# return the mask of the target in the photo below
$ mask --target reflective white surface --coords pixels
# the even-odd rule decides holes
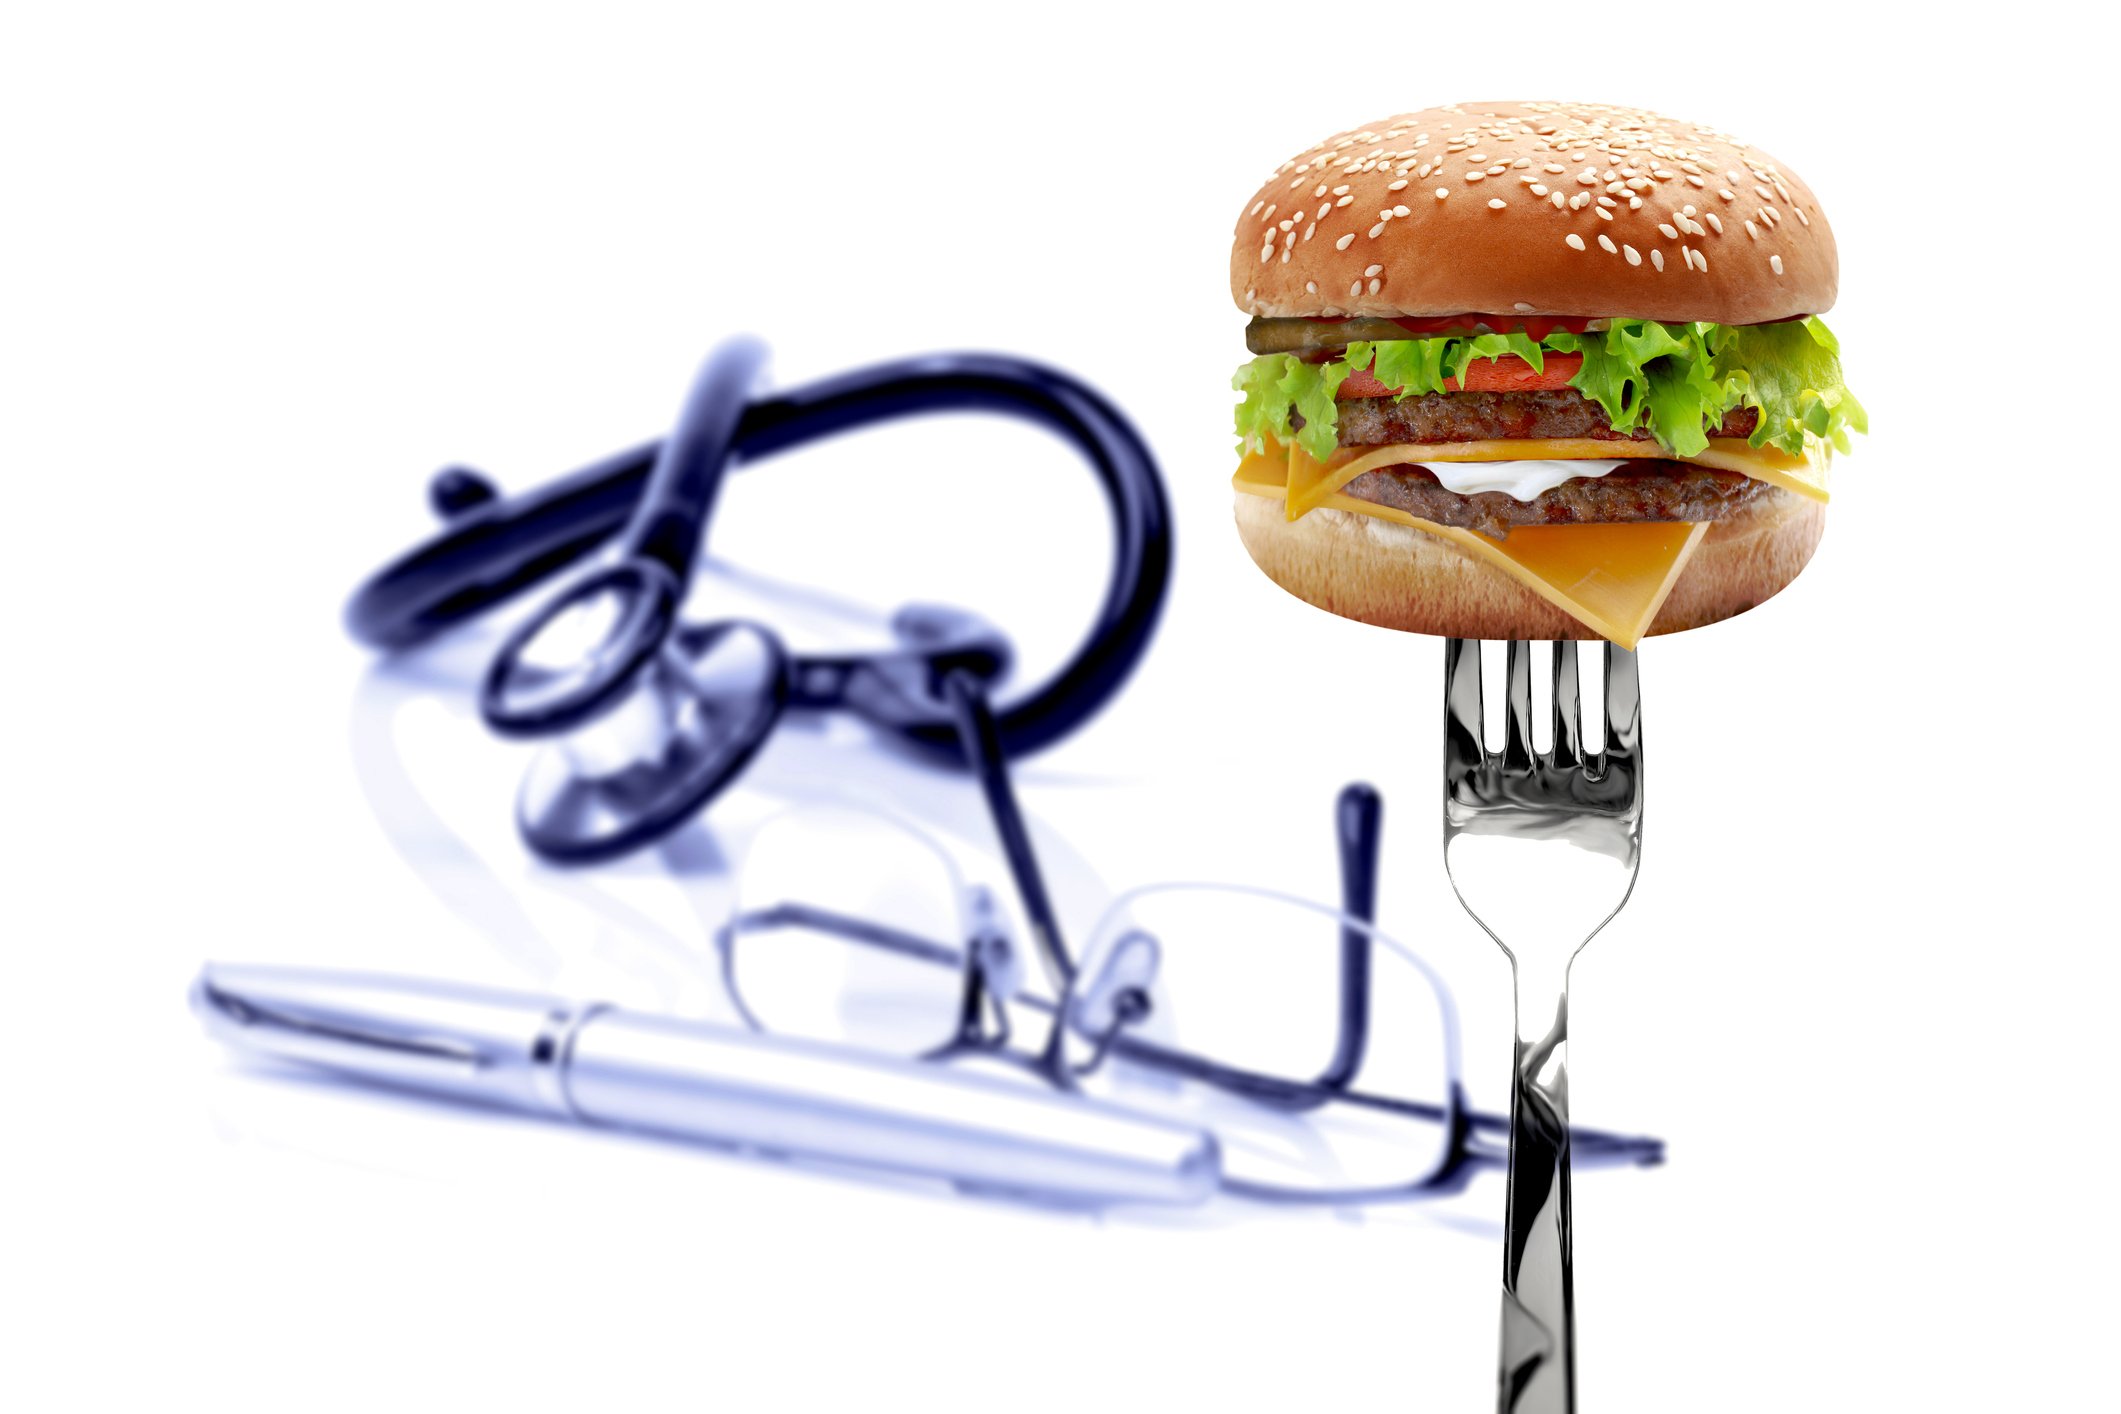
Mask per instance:
[[[7,870],[9,1153],[10,1396],[27,1408],[153,1408],[192,1392],[226,1410],[315,1409],[859,1408],[1476,1410],[1491,1407],[1499,1185],[1431,1210],[1096,1223],[233,1070],[184,1009],[186,984],[207,955],[454,975],[708,1017],[724,1013],[702,938],[728,904],[722,865],[753,823],[821,784],[907,798],[964,849],[985,845],[975,791],[894,760],[853,773],[835,728],[775,741],[745,791],[654,859],[581,874],[532,865],[509,820],[525,754],[486,738],[469,701],[489,641],[373,680],[335,622],[356,579],[422,530],[426,472],[464,458],[515,486],[653,433],[675,378],[730,329],[762,330],[788,382],[923,347],[1006,346],[1071,366],[1138,414],[1171,479],[1179,540],[1175,600],[1145,674],[1112,713],[1020,775],[1025,805],[1077,935],[1113,891],[1153,878],[1230,878],[1330,898],[1332,793],[1362,775],[1386,793],[1382,924],[1437,963],[1463,1004],[1470,1095],[1491,1108],[1507,1096],[1508,975],[1441,873],[1436,644],[1337,621],[1264,582],[1229,530],[1228,376],[1244,355],[1223,277],[1235,202],[1301,142],[1401,108],[1486,93],[1615,94],[1747,134],[1803,173],[1833,212],[1845,285],[1831,320],[1880,434],[1838,467],[1830,533],[1800,582],[1723,628],[1648,644],[1656,799],[1636,896],[1574,974],[1576,1117],[1667,1138],[1664,1170],[1578,1177],[1582,1387],[1629,1414],[1719,1408],[2072,1408],[2107,1341],[2108,1232],[2062,1230],[2047,1195],[2105,1140],[2068,1078],[2103,1073],[2114,988],[2105,807],[2066,785],[2105,645],[2089,631],[2112,589],[2067,523],[1992,532],[1968,511],[2042,460],[2037,428],[1999,454],[1933,422],[1986,396],[1980,357],[1921,352],[2099,313],[2105,228],[2064,218],[1983,247],[1922,205],[1963,183],[2082,179],[2059,102],[2105,90],[2086,20],[2061,10],[1928,17],[1792,2],[1760,17],[1762,77],[1738,84],[1714,32],[1653,22],[1609,40],[1584,10],[1422,12],[1414,64],[1381,13],[1359,51],[1399,57],[1355,75],[1290,6],[959,13],[372,7],[338,18],[273,6],[46,8],[11,25],[0,102],[14,134],[0,445],[8,469]],[[966,596],[1050,664],[1101,581],[1101,504],[1087,477],[1031,434],[957,421],[808,455],[727,487],[713,549],[802,584],[859,578],[874,605]],[[2029,112],[2051,139],[1992,138],[1975,116]],[[1933,119],[1936,151],[1895,167],[1900,132]]]

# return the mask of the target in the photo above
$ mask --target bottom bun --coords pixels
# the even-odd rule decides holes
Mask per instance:
[[[1290,523],[1279,500],[1239,492],[1235,497],[1237,529],[1254,561],[1277,584],[1300,599],[1344,617],[1415,633],[1475,639],[1596,639],[1596,632],[1495,568],[1443,539],[1382,519],[1330,509],[1317,509]],[[1825,505],[1773,487],[1743,510],[1711,524],[1648,631],[1652,635],[1684,631],[1741,614],[1772,597],[1802,571],[1823,533]]]

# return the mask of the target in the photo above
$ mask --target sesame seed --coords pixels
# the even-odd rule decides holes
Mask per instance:
[[[1570,209],[1581,209],[1590,204],[1590,195],[1586,192],[1580,192],[1569,200]]]
[[[1639,266],[1641,262],[1641,256],[1633,245],[1623,245],[1622,252],[1628,263],[1632,266]]]
[[[1306,226],[1303,232],[1303,238],[1306,242],[1311,239],[1315,233],[1316,223],[1314,220]]]
[[[1408,186],[1408,182],[1406,178],[1401,178],[1389,184],[1385,190],[1393,192],[1402,190]]]
[[[1353,199],[1352,195],[1343,195],[1333,205],[1337,208],[1345,207],[1352,203]]]
[[[1737,198],[1734,192],[1726,188],[1719,188],[1718,195],[1727,202],[1734,202]]]
[[[1753,220],[1748,220],[1744,223],[1748,234],[1753,240],[1759,240],[1759,231]]]
[[[1533,195],[1540,197],[1545,197],[1548,193],[1548,189],[1545,185],[1534,182],[1530,187],[1530,190]]]
[[[1410,208],[1404,205],[1396,205],[1392,210],[1393,217],[1403,218],[1411,215]]]
[[[1292,229],[1295,223],[1293,219],[1284,219],[1279,224],[1279,229],[1286,232]]]
[[[1386,228],[1386,222],[1381,221],[1371,227],[1367,234],[1370,239],[1376,239]]]
[[[1673,240],[1678,239],[1679,231],[1669,223],[1660,223],[1657,228],[1666,239]]]
[[[1345,251],[1355,238],[1354,234],[1351,232],[1340,237],[1335,243],[1335,249]]]
[[[1628,204],[1630,210],[1638,210],[1642,208],[1643,203],[1640,197],[1631,197]]]
[[[1783,263],[1779,254],[1775,254],[1770,256],[1770,267],[1777,276],[1783,275]]]
[[[1342,184],[1331,189],[1335,196],[1345,195],[1349,193],[1351,187],[1347,184]]]
[[[1484,172],[1477,170],[1470,170],[1464,174],[1464,180],[1468,182],[1476,182],[1481,180],[1486,176]]]
[[[1800,222],[1807,227],[1810,225],[1809,219],[1801,208],[1794,208],[1794,211]]]
[[[1705,179],[1699,176],[1689,175],[1684,180],[1696,188],[1705,189],[1706,184]]]
[[[1616,208],[1619,204],[1612,197],[1602,195],[1597,198],[1598,205],[1603,208]]]
[[[1754,189],[1763,202],[1773,200],[1773,193],[1768,190],[1765,186],[1756,184]]]
[[[1513,307],[1516,312],[1528,313],[1534,311],[1536,307],[1532,304],[1520,301],[1514,303]]]
[[[1362,285],[1359,280],[1352,283],[1349,290],[1350,297],[1359,297],[1362,292]]]
[[[1693,262],[1702,273],[1708,273],[1709,263],[1705,254],[1699,251],[1693,251],[1692,256]]]
[[[1450,190],[1446,187],[1437,187],[1434,192],[1435,199],[1439,200],[1443,200],[1447,198]]]
[[[1705,218],[1710,227],[1720,236],[1723,232],[1723,225],[1719,216],[1714,211],[1706,214]]]
[[[1653,247],[1649,255],[1655,269],[1661,272],[1664,267],[1664,258],[1661,250]]]
[[[1328,189],[1325,183],[1320,183],[1313,193],[1313,197],[1321,197],[1326,195]]]
[[[1599,218],[1610,221],[1615,219],[1612,211],[1601,207],[1596,209],[1595,213]]]
[[[1371,279],[1368,283],[1368,292],[1373,295],[1379,293],[1381,286],[1381,281],[1377,279]]]
[[[1565,236],[1565,243],[1574,250],[1581,251],[1586,250],[1586,246],[1581,236],[1572,232]]]
[[[1609,236],[1601,232],[1596,238],[1600,247],[1608,253],[1618,253],[1616,246]]]
[[[1317,293],[1317,286],[1315,281],[1306,281],[1306,293],[1314,295]]]
[[[1255,201],[1247,213],[1248,217],[1258,214],[1264,205],[1263,201]]]
[[[1551,194],[1550,200],[1557,209],[1561,209],[1565,207],[1566,203],[1564,196],[1560,191],[1556,191]]]
[[[1564,173],[1565,169],[1561,164],[1545,164],[1544,169],[1547,173],[1559,175]]]
[[[1267,262],[1272,256],[1274,252],[1273,244],[1270,242],[1263,246],[1259,258],[1262,263]]]
[[[1366,278],[1373,278],[1379,276],[1382,272],[1384,268],[1382,264],[1372,264],[1365,269],[1364,274]]]
[[[1477,152],[1469,155],[1467,160],[1471,162],[1483,162],[1487,161],[1486,154]]]

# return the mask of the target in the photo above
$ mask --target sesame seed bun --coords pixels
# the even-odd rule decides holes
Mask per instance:
[[[1289,523],[1280,500],[1240,492],[1235,495],[1236,525],[1249,554],[1265,573],[1293,596],[1344,617],[1414,633],[1481,639],[1593,639],[1599,635],[1533,592],[1450,542],[1404,525],[1330,508],[1316,509]],[[1737,615],[1771,598],[1802,571],[1823,532],[1825,506],[1776,487],[1734,515],[1712,522],[1648,631],[1653,635],[1688,630]]]
[[[1480,313],[1759,323],[1824,312],[1835,303],[1839,265],[1831,229],[1808,186],[1762,150],[1711,129],[1641,110],[1590,104],[1492,101],[1431,108],[1376,121],[1336,135],[1288,159],[1245,204],[1232,241],[1231,291],[1241,310],[1258,317],[1435,316]]]

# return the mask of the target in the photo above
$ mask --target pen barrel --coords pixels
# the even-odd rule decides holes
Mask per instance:
[[[933,1064],[854,1054],[813,1043],[625,1012],[599,1010],[575,1027],[561,1086],[567,1103],[584,1122],[733,1145],[777,1155],[850,1163],[951,1180],[972,1188],[1096,1202],[1194,1203],[1204,1200],[1219,1182],[1220,1156],[1213,1137],[1199,1130],[994,1077],[953,1071]]]

